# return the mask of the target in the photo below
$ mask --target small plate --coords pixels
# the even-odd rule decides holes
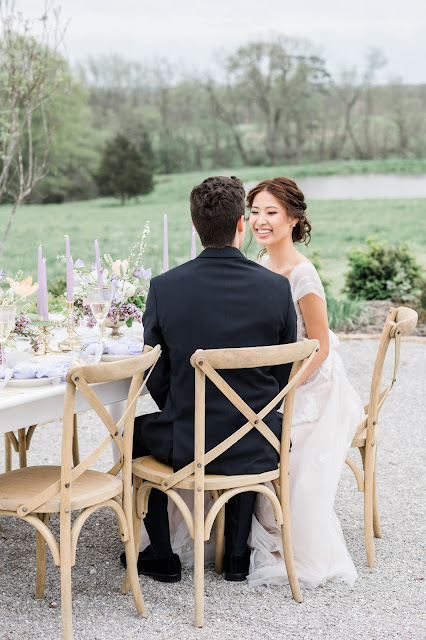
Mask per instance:
[[[54,377],[35,378],[25,379],[13,379],[13,378],[9,380],[6,386],[9,387],[35,387],[48,385],[55,381],[60,381],[59,375]]]
[[[101,361],[107,362],[120,361],[118,360],[133,358],[142,354],[106,354],[101,356]]]

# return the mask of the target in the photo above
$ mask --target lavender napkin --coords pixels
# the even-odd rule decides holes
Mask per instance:
[[[141,353],[143,348],[143,344],[134,338],[127,336],[119,340],[107,340],[106,345],[107,349],[106,353],[113,355],[137,355]]]
[[[70,366],[71,362],[49,362],[39,363],[23,362],[15,365],[12,369],[12,378],[17,379],[47,378],[54,377],[60,377],[63,381]]]
[[[102,346],[102,354],[117,355],[137,355],[142,352],[143,344],[134,338],[127,336],[119,340],[107,340]],[[89,341],[84,344],[82,355],[83,360],[90,355],[96,355],[98,350],[100,349],[100,345],[99,341]]]

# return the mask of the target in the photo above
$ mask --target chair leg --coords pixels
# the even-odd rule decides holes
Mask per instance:
[[[12,470],[12,445],[8,436],[8,434],[4,434],[5,457],[5,472],[8,472]]]
[[[293,598],[297,602],[301,603],[303,600],[296,571],[292,546],[290,520],[289,484],[288,475],[282,478],[279,489],[280,500],[283,516],[283,524],[281,528],[283,551],[287,574]],[[276,483],[274,483],[275,489],[276,490]]]
[[[46,568],[46,542],[42,534],[36,529],[36,581],[35,598],[40,599],[44,598],[45,592]],[[50,518],[50,514],[40,514],[39,517],[47,526]]]
[[[61,604],[62,624],[63,640],[73,640],[72,617],[72,599],[71,576],[71,532],[70,528],[71,522],[70,514],[61,514],[60,519],[60,562],[61,584]]]
[[[140,478],[133,476],[133,509],[132,513],[133,527],[133,539],[134,549],[136,557],[136,563],[138,558],[139,548],[139,544],[141,532],[141,521],[137,514],[136,506],[137,502],[137,491],[142,482]],[[120,591],[121,594],[127,594],[130,588],[130,578],[127,569],[124,577]]]
[[[282,540],[285,564],[288,578],[293,598],[296,602],[301,603],[303,600],[296,572],[291,541],[291,533],[288,518],[284,516],[284,523],[282,526]]]
[[[203,627],[204,623],[204,491],[195,491],[194,500],[194,602],[195,616],[194,623],[196,627]]]
[[[376,538],[382,538],[382,533],[379,515],[378,509],[377,486],[377,449],[375,458],[373,480],[373,526],[374,534]]]
[[[367,563],[370,568],[374,568],[376,564],[373,534],[373,488],[374,476],[375,452],[371,446],[371,451],[366,448],[363,456],[364,468],[364,524],[365,540],[367,559]]]
[[[220,574],[223,572],[224,546],[224,538],[225,516],[225,509],[223,506],[217,515],[216,519],[215,530],[216,539],[215,542],[215,571]]]
[[[146,616],[147,612],[142,594],[138,577],[137,564],[133,534],[132,530],[130,528],[130,535],[129,540],[125,542],[126,563],[127,563],[126,577],[129,582],[136,608],[138,614]]]

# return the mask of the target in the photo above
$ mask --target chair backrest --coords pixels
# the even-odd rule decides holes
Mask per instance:
[[[107,473],[115,475],[122,469],[123,474],[131,475],[131,458],[134,420],[137,400],[142,392],[152,370],[161,354],[160,345],[153,348],[146,347],[143,354],[132,358],[110,363],[100,363],[95,365],[79,364],[71,368],[66,377],[62,438],[61,469],[61,480],[53,484],[26,504],[20,507],[24,514],[31,511],[56,495],[65,487],[70,488],[72,482],[93,465],[113,442],[116,444],[120,455],[118,460]],[[98,447],[76,466],[72,469],[72,450],[74,427],[74,407],[77,388],[107,427],[108,434]],[[125,412],[118,422],[114,421],[97,395],[95,389],[90,384],[110,382],[131,378]],[[149,370],[148,374],[143,381],[144,373]]]
[[[286,456],[290,447],[290,432],[295,390],[297,383],[319,349],[319,340],[306,340],[306,341],[282,345],[241,348],[198,350],[191,356],[191,363],[195,370],[194,461],[172,475],[163,482],[164,487],[169,489],[193,473],[204,472],[204,467],[227,450],[253,429],[257,429],[281,456]],[[293,363],[288,384],[258,413],[254,412],[218,372],[218,370],[238,369],[274,366]],[[206,453],[205,448],[205,384],[206,376],[240,412],[248,420],[245,424],[216,446]],[[281,442],[262,419],[286,397],[283,414]]]
[[[402,337],[410,334],[416,326],[418,317],[417,312],[411,308],[405,307],[393,308],[392,306],[386,319],[380,340],[374,366],[370,392],[369,403],[365,407],[366,418],[361,422],[356,431],[355,438],[359,434],[367,427],[367,440],[373,440],[378,420],[378,414],[395,382],[399,364]],[[391,381],[382,391],[383,368],[390,343],[394,342],[394,366]]]

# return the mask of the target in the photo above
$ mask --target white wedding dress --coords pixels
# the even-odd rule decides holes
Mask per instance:
[[[292,445],[290,456],[290,502],[292,541],[297,575],[300,582],[307,586],[314,587],[329,580],[344,581],[351,585],[356,581],[357,573],[346,547],[340,524],[333,508],[336,493],[343,465],[357,426],[364,416],[363,406],[361,400],[347,379],[342,361],[336,350],[339,344],[337,337],[330,330],[330,348],[328,357],[322,364],[296,391],[291,433]],[[287,577],[282,553],[281,532],[275,522],[271,505],[264,496],[259,495],[257,499],[248,543],[252,550],[248,580],[251,586],[286,583]],[[302,262],[293,269],[289,279],[297,317],[297,340],[308,337],[298,302],[303,297],[311,292],[325,300],[324,290],[316,269],[310,262]]]
[[[292,541],[298,579],[306,586],[314,587],[330,579],[354,584],[357,576],[355,567],[347,550],[339,522],[333,508],[334,501],[343,465],[357,426],[364,416],[362,402],[347,380],[343,364],[336,350],[340,341],[331,331],[329,355],[319,368],[296,391],[291,434],[292,446],[290,457],[290,498]],[[250,585],[279,584],[288,582],[282,551],[281,532],[275,521],[271,505],[268,499],[259,494],[256,502],[248,544],[252,549],[248,580]],[[311,292],[325,300],[324,290],[316,269],[308,262],[302,262],[294,268],[289,279],[297,317],[297,337],[300,341],[308,336],[297,300]],[[193,544],[182,516],[173,502],[169,500],[169,515],[172,550],[179,555],[184,566],[193,566]],[[214,562],[214,527],[212,537],[205,545],[205,562]],[[143,549],[150,543],[143,525],[139,549]],[[193,499],[191,491],[181,491],[188,505],[192,507]],[[206,491],[206,509],[211,506],[211,498]]]

